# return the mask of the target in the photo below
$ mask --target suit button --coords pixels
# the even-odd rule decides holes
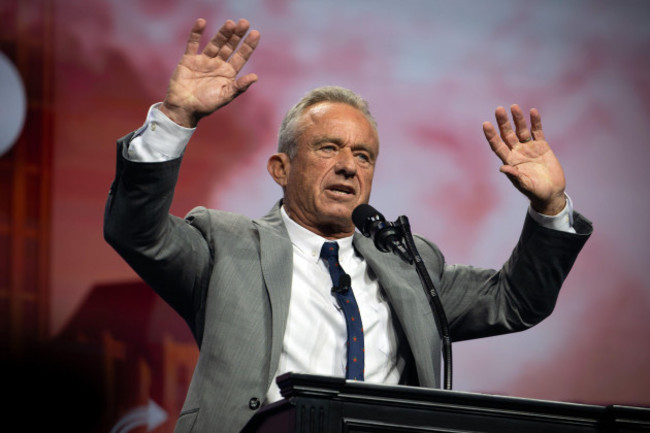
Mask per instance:
[[[259,408],[261,403],[260,404],[260,400],[257,398],[254,397],[249,400],[249,407],[251,410],[255,410]]]

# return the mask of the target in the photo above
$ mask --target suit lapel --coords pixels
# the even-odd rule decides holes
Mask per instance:
[[[293,267],[293,248],[279,211],[279,203],[263,218],[254,221],[258,228],[260,243],[260,258],[263,276],[270,304],[272,321],[271,325],[272,335],[272,347],[271,345],[269,380],[271,381],[277,369],[282,348],[288,314],[291,290]]]
[[[406,336],[417,367],[419,381],[422,386],[439,386],[439,379],[435,373],[435,364],[439,362],[439,357],[430,350],[440,346],[436,343],[437,329],[433,316],[429,315],[430,308],[414,266],[407,264],[391,253],[383,253],[378,251],[371,240],[355,232],[354,246],[367,262],[369,267],[377,277]]]

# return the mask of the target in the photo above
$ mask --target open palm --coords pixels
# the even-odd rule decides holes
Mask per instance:
[[[564,192],[566,184],[564,173],[562,167],[545,139],[538,110],[534,109],[530,111],[531,127],[529,131],[524,115],[518,105],[512,105],[511,110],[516,130],[512,129],[506,110],[502,107],[498,107],[495,112],[496,121],[499,128],[499,135],[491,122],[484,122],[483,127],[485,136],[494,152],[504,164],[500,169],[509,178],[516,188],[529,198],[534,209],[541,213],[552,215],[559,213],[563,208],[565,204]]]
[[[257,80],[257,75],[251,73],[238,78],[237,75],[246,63],[259,42],[259,32],[252,30],[240,44],[249,29],[249,23],[245,20],[240,20],[237,24],[229,19],[199,54],[200,40],[206,25],[205,20],[199,18],[194,24],[183,55],[171,78],[166,96],[161,109],[171,119],[182,126],[195,127],[200,119],[227,104],[244,91]]]

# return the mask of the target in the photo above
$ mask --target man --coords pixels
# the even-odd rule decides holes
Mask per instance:
[[[220,211],[196,208],[184,220],[168,214],[184,148],[199,120],[232,101],[258,80],[256,74],[237,75],[258,45],[259,35],[245,20],[227,21],[200,53],[198,45],[206,24],[201,18],[194,24],[183,56],[172,77],[164,103],[153,106],[143,127],[119,140],[117,170],[106,207],[105,237],[132,267],[187,321],[200,347],[200,355],[176,431],[239,431],[261,405],[280,399],[274,378],[289,371],[348,377],[354,367],[366,381],[439,387],[440,343],[434,319],[414,269],[395,256],[379,252],[370,240],[356,233],[351,218],[352,210],[369,200],[379,144],[375,123],[364,100],[345,88],[329,87],[313,90],[288,113],[280,129],[279,151],[268,159],[268,172],[283,189],[283,199],[263,218],[256,220]],[[566,198],[563,170],[544,139],[539,112],[532,110],[530,130],[520,109],[513,105],[514,132],[503,107],[495,111],[500,134],[488,121],[482,126],[490,146],[504,164],[501,170],[532,201],[522,234],[511,257],[500,271],[448,265],[435,245],[417,236],[416,244],[444,304],[453,341],[522,330],[539,322],[552,312],[560,286],[592,229],[590,223],[572,210]],[[353,366],[351,330],[357,320],[362,321],[362,366]],[[349,296],[361,315],[351,319],[340,296]],[[331,293],[340,283],[342,269],[350,278],[352,289]],[[328,256],[326,250],[339,248],[338,254]]]

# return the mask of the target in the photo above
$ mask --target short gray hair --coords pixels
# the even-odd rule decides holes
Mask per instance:
[[[325,86],[314,89],[309,92],[295,105],[291,108],[285,116],[282,122],[278,137],[278,152],[285,153],[292,159],[295,155],[297,151],[297,144],[301,132],[298,127],[298,122],[301,116],[307,108],[322,102],[345,103],[361,111],[376,131],[377,127],[376,121],[369,110],[369,106],[366,100],[351,90],[337,86]]]

